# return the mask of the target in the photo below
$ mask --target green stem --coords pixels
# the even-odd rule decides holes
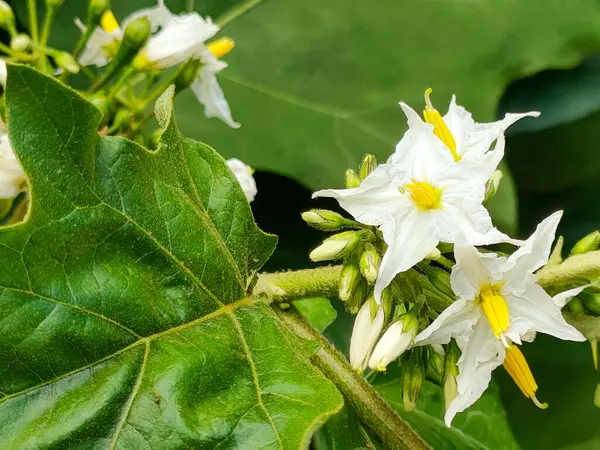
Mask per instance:
[[[56,7],[47,7],[42,28],[41,35],[39,43],[41,47],[45,47],[48,41],[53,20],[56,13],[57,9]]]
[[[569,257],[559,264],[544,267],[537,272],[537,281],[542,287],[563,286],[572,283],[585,282],[589,279],[596,279],[600,273],[600,251],[593,251],[584,254],[574,255]]]
[[[29,20],[30,30],[31,36],[34,42],[39,42],[38,26],[37,13],[37,9],[36,0],[28,0],[28,6]]]
[[[361,421],[381,440],[385,448],[392,450],[408,449],[413,450],[425,450],[430,449],[429,445],[397,414],[371,386],[349,366],[342,354],[333,347],[295,311],[283,312],[279,308],[275,308],[282,321],[293,332],[303,338],[319,342],[320,348],[311,358],[312,363],[317,367],[333,382],[356,412]]]
[[[265,297],[272,302],[291,301],[302,298],[318,296],[337,296],[338,292],[338,280],[343,266],[337,265],[304,270],[262,274],[258,274],[258,280],[254,289],[254,295]]]

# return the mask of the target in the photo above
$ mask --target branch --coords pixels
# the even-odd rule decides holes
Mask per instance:
[[[253,292],[253,296],[259,296],[266,297],[269,302],[293,301],[294,300],[308,297],[325,296],[332,296],[337,297],[338,289],[338,281],[342,267],[343,266],[328,266],[311,269],[265,274],[259,274],[257,282]]]
[[[297,313],[293,311],[283,312],[279,308],[275,308],[279,316],[291,331],[302,338],[319,342],[320,348],[311,358],[312,363],[317,367],[333,382],[356,412],[361,421],[371,429],[383,443],[385,447],[394,450],[431,450],[429,446],[385,401],[370,385],[349,366],[342,354],[338,351]]]

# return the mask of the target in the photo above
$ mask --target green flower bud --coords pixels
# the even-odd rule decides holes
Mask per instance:
[[[361,280],[357,285],[354,290],[353,294],[350,299],[350,300],[346,302],[346,308],[349,313],[353,314],[357,314],[362,306],[365,302],[367,291],[366,284]],[[374,297],[371,295],[367,301],[372,301],[374,304]],[[373,313],[373,308],[371,308],[371,312]]]
[[[460,357],[461,352],[456,343],[455,340],[451,340],[446,349],[446,353],[444,363],[443,385],[445,404],[446,410],[450,403],[457,395],[457,386],[456,381],[459,371],[457,366],[457,362]]]
[[[486,188],[485,192],[484,203],[485,203],[492,199],[498,191],[500,183],[503,177],[502,171],[496,169],[486,184]]]
[[[45,0],[45,1],[47,8],[53,8],[55,9],[61,6],[64,2],[64,0]]]
[[[600,314],[600,294],[596,293],[584,292],[579,293],[579,297],[582,301],[584,306],[590,311],[595,314]]]
[[[11,211],[14,199],[12,198],[1,198],[0,201],[0,219],[2,219]]]
[[[420,347],[416,347],[412,349],[409,359],[404,363],[403,382],[403,390],[402,394],[404,410],[408,412],[412,411],[416,408],[416,404],[419,397],[425,375],[425,371],[422,353],[424,348]]]
[[[374,155],[367,154],[363,158],[359,171],[359,177],[361,181],[365,179],[368,175],[374,171],[377,166],[377,161]]]
[[[381,257],[373,245],[367,244],[365,248],[360,257],[359,263],[360,271],[369,284],[374,284],[377,278],[379,269],[381,262]]]
[[[427,266],[426,270],[428,278],[432,285],[442,293],[451,299],[455,299],[456,297],[451,287],[450,278],[449,273],[442,269],[435,267]]]
[[[359,186],[360,186],[361,181],[359,177],[354,170],[350,169],[347,169],[345,173],[345,182],[346,188],[355,188]]]
[[[145,137],[142,133],[138,133],[131,139],[135,142],[141,145],[141,146],[145,146],[146,142],[146,138]]]
[[[64,52],[58,52],[52,57],[57,65],[65,70],[70,73],[75,74],[79,72],[80,68],[77,62],[70,53]]]
[[[146,44],[151,34],[151,26],[149,20],[145,17],[141,17],[131,21],[127,26],[124,32],[123,44],[133,48],[140,49]]]
[[[99,22],[101,17],[104,13],[110,9],[111,5],[110,0],[90,0],[88,7],[88,23],[92,23],[96,26]]]
[[[571,312],[581,314],[585,314],[586,311],[584,306],[580,298],[579,297],[575,297],[566,304],[566,308]]]
[[[434,344],[430,346],[429,345],[428,358],[429,365],[435,374],[440,377],[443,377],[444,373],[444,367],[445,351],[441,345]]]
[[[17,35],[11,39],[10,44],[11,49],[18,52],[22,52],[28,49],[31,43],[31,38],[27,35],[22,33]]]
[[[117,132],[124,129],[129,126],[132,116],[131,111],[124,109],[120,109],[116,113],[112,123],[108,132],[110,134]]]
[[[590,233],[577,242],[573,247],[569,255],[583,254],[592,251],[597,250],[600,243],[600,231],[595,231]]]
[[[103,117],[102,118],[101,127],[106,126],[111,117],[113,108],[113,104],[106,96],[102,95],[96,95],[89,99],[102,113]]]
[[[600,383],[598,383],[595,390],[594,397],[594,405],[599,408],[600,408]]]
[[[198,59],[192,59],[187,61],[178,74],[174,82],[175,86],[175,94],[176,94],[188,88],[195,80],[199,69],[201,65],[201,61]]]
[[[323,231],[336,231],[345,228],[354,223],[339,214],[332,211],[326,210],[314,209],[309,211],[302,213],[302,219],[310,226]]]
[[[4,29],[8,31],[15,28],[15,19],[13,11],[11,7],[4,1],[0,0],[0,28]]]
[[[156,149],[158,146],[161,138],[164,132],[165,131],[159,128],[158,127],[151,135],[149,139],[148,146],[148,147],[152,149]]]
[[[360,281],[360,273],[359,269],[354,263],[349,263],[345,264],[341,272],[338,284],[339,288],[339,297],[342,301],[347,302],[351,297],[355,289]]]
[[[354,251],[362,241],[372,239],[372,233],[365,231],[347,231],[335,235],[329,238],[324,240],[322,244],[311,252],[309,256],[312,261],[317,262],[344,258]]]

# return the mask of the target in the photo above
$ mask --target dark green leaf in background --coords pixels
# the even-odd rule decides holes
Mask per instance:
[[[341,397],[330,383],[293,350],[293,337],[281,327],[269,307],[246,296],[250,281],[274,249],[276,238],[257,229],[242,191],[220,156],[207,146],[179,136],[167,101],[162,110],[165,129],[160,149],[154,154],[122,138],[98,138],[99,112],[73,92],[27,67],[10,67],[6,97],[11,142],[30,179],[33,202],[27,222],[0,230],[0,424],[0,442],[3,449],[46,448],[161,448],[220,447],[298,448],[309,440],[313,431],[341,406]]]

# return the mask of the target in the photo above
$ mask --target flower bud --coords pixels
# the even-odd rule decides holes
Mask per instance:
[[[361,279],[356,286],[350,299],[346,303],[346,309],[349,313],[353,314],[357,314],[362,306],[365,302],[365,298],[367,291],[366,285]],[[374,302],[374,297],[370,296],[367,302],[372,298]]]
[[[98,24],[103,14],[111,8],[110,0],[90,0],[88,7],[88,26],[94,26]]]
[[[437,376],[442,377],[444,373],[444,366],[445,352],[442,346],[438,344],[433,344],[429,346],[428,359],[429,365],[433,371]]]
[[[77,62],[70,53],[64,52],[58,52],[52,57],[57,65],[65,70],[70,73],[75,74],[79,72],[80,68]]]
[[[27,35],[23,33],[17,35],[11,39],[10,44],[11,49],[18,52],[22,52],[28,49],[31,43],[31,38]]]
[[[369,235],[362,231],[347,231],[335,235],[324,240],[322,244],[311,252],[309,256],[312,261],[317,262],[343,258],[348,255],[357,248],[360,243]]]
[[[577,242],[573,247],[569,255],[583,254],[592,251],[597,250],[600,243],[600,231],[595,231],[590,233]]]
[[[339,287],[339,297],[342,301],[347,302],[351,297],[356,287],[360,281],[360,273],[359,269],[354,263],[349,263],[345,264],[340,274],[338,285]]]
[[[362,274],[369,284],[374,284],[377,279],[378,275],[379,268],[381,263],[381,257],[373,245],[367,244],[365,248],[360,257],[359,263],[360,269]]]
[[[450,403],[457,395],[457,386],[456,379],[459,373],[457,365],[457,362],[460,357],[460,350],[454,340],[451,340],[447,348],[444,362],[443,385],[445,404],[445,408],[448,409]]]
[[[350,363],[353,369],[360,373],[366,369],[372,350],[378,339],[384,323],[384,315],[383,308],[378,307],[374,319],[371,318],[371,307],[370,303],[374,301],[373,297],[363,305],[357,315],[354,324],[350,345]]]
[[[51,8],[55,9],[61,6],[64,2],[64,0],[45,0],[45,1],[47,8]]]
[[[14,30],[15,24],[15,19],[13,11],[11,7],[4,1],[0,0],[0,28],[4,29],[8,31]]]
[[[132,20],[127,26],[124,32],[123,40],[123,44],[131,48],[139,49],[143,47],[149,39],[151,32],[151,26],[149,20],[145,17],[139,17],[139,18]]]
[[[590,311],[595,314],[600,314],[600,293],[592,293],[584,291],[580,293],[578,297],[582,300],[584,306]]]
[[[579,297],[575,297],[566,304],[566,308],[571,312],[581,314],[585,314],[586,311],[580,298]]]
[[[485,203],[492,199],[498,191],[500,183],[503,177],[502,171],[496,169],[486,184],[485,196],[483,202]]]
[[[369,362],[369,367],[374,370],[385,371],[389,363],[396,359],[412,346],[417,330],[418,323],[416,318],[410,314],[403,316],[389,327],[385,332],[375,347]]]
[[[347,169],[345,173],[345,182],[346,188],[355,188],[359,186],[360,186],[361,181],[358,175],[355,171],[351,169]]]
[[[359,171],[359,177],[361,181],[365,179],[368,175],[374,171],[377,166],[377,161],[375,155],[368,154],[363,157],[361,165]]]
[[[113,120],[109,130],[109,134],[115,133],[129,126],[132,117],[131,112],[125,109],[121,109],[116,112]]]
[[[440,258],[441,254],[440,250],[438,248],[434,248],[430,253],[426,255],[424,259],[429,260],[435,260],[439,258]]]
[[[175,86],[175,95],[182,91],[188,88],[196,79],[201,63],[200,59],[191,59],[185,63],[179,72],[174,82]]]
[[[419,397],[425,375],[422,353],[424,349],[421,347],[415,347],[412,351],[410,357],[404,365],[403,378],[403,390],[402,394],[404,410],[408,412],[413,411],[416,407],[416,403]]]
[[[310,226],[323,231],[337,231],[347,227],[353,223],[339,214],[328,210],[314,209],[309,211],[302,213],[302,219]]]
[[[428,279],[435,288],[448,297],[453,300],[456,298],[451,286],[449,273],[442,269],[436,267],[428,266],[426,270]]]
[[[598,383],[595,390],[594,397],[594,405],[599,408],[600,408],[600,383]]]

